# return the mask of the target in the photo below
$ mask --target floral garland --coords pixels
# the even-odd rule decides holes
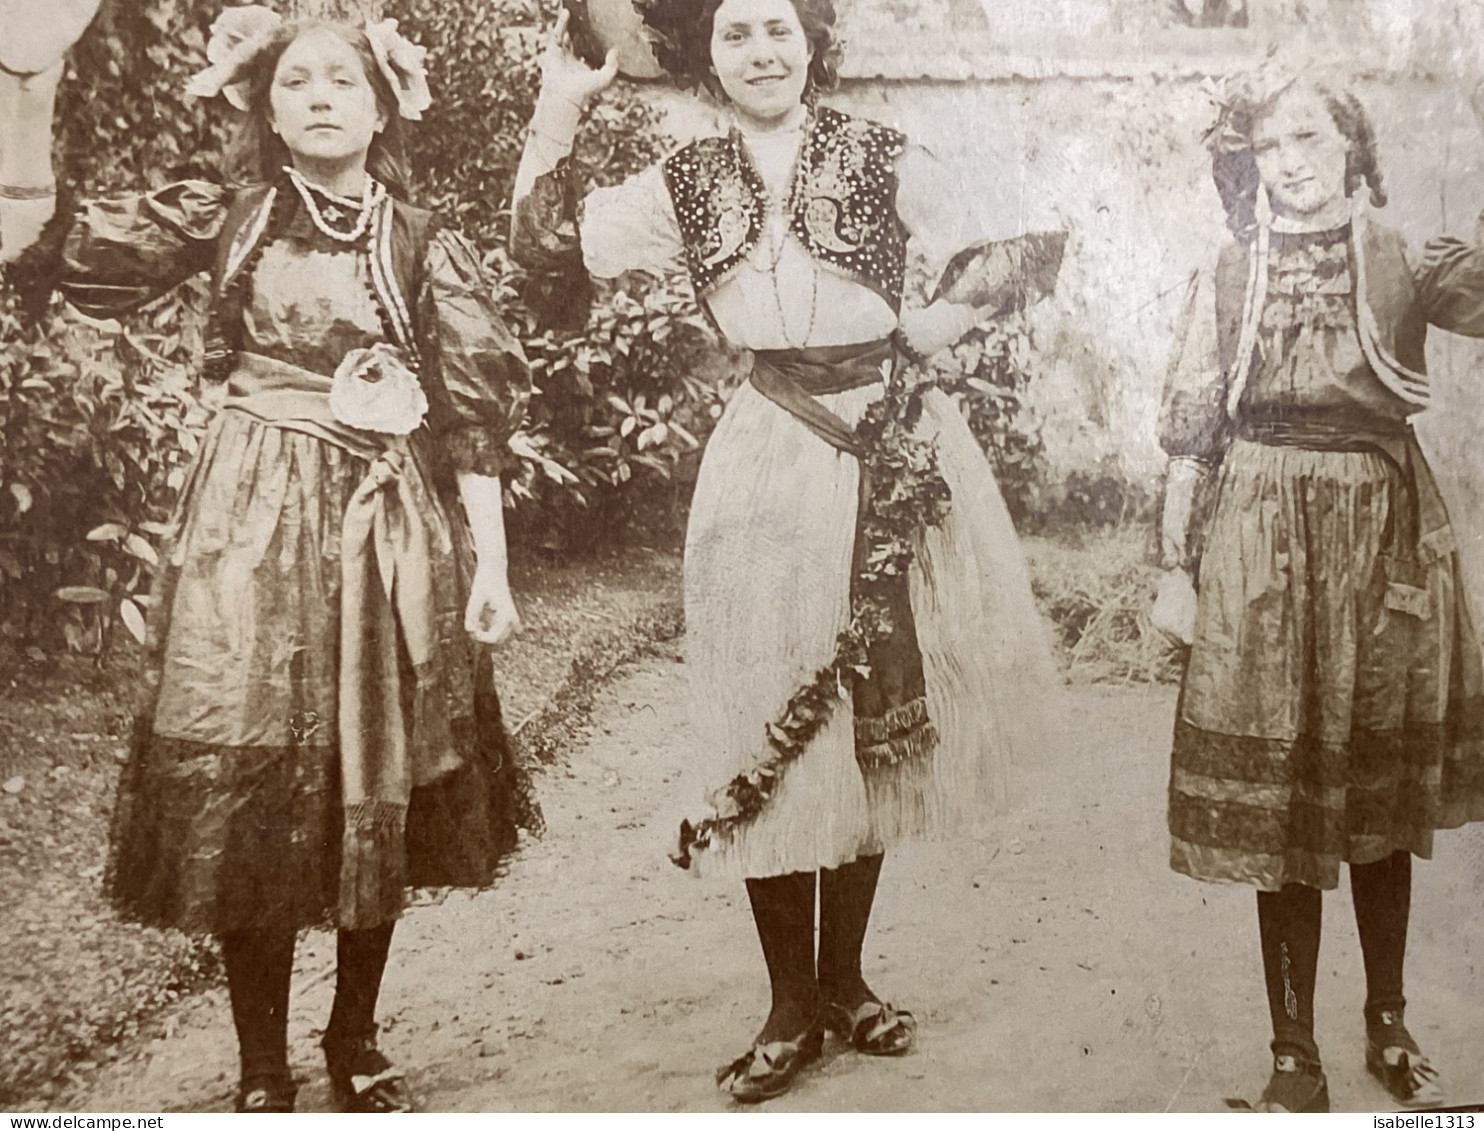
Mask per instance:
[[[893,373],[884,396],[872,404],[854,431],[868,454],[861,463],[868,487],[861,522],[866,548],[852,588],[850,625],[838,636],[833,660],[793,694],[777,717],[765,727],[770,755],[717,790],[710,815],[681,824],[678,850],[670,859],[680,868],[690,868],[693,853],[756,818],[774,794],[785,768],[800,756],[830,718],[837,702],[848,698],[855,677],[868,677],[868,650],[891,636],[895,626],[887,595],[895,579],[905,574],[914,560],[921,531],[941,524],[949,508],[950,492],[939,471],[934,443],[914,435],[922,410],[921,393],[935,382],[916,367],[898,367]]]

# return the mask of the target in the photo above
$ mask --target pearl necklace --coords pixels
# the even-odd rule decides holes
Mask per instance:
[[[309,216],[316,228],[331,239],[346,243],[353,243],[363,239],[375,214],[387,196],[385,187],[368,174],[359,200],[339,195],[310,183],[294,167],[284,166],[285,170],[299,194]],[[332,227],[332,221],[341,219],[343,207],[356,217],[355,224],[347,231]],[[330,202],[330,208],[322,211],[315,197],[316,193],[322,195]]]

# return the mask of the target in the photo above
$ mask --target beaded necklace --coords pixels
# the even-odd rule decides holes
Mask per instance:
[[[296,168],[285,166],[285,170],[304,203],[306,211],[316,228],[330,238],[340,242],[353,243],[362,239],[369,230],[374,217],[387,195],[385,187],[367,174],[360,199],[342,196],[309,182]],[[333,225],[345,219],[353,220],[349,228],[338,228]],[[322,209],[317,198],[322,196],[328,203],[328,207]]]

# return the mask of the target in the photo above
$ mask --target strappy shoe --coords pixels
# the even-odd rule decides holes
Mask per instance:
[[[827,1006],[828,1028],[858,1051],[866,1055],[879,1056],[904,1056],[914,1044],[917,1024],[912,1013],[878,1001],[867,1000],[853,1010],[837,1005]]]
[[[257,1075],[245,1079],[240,1083],[235,1100],[235,1111],[239,1113],[293,1113],[298,1088],[290,1076],[282,1075]]]
[[[338,1111],[349,1113],[406,1113],[415,1111],[413,1096],[405,1081],[403,1071],[392,1064],[378,1048],[373,1034],[347,1040],[326,1036],[322,1042],[333,1099]]]
[[[751,1104],[773,1099],[785,1093],[803,1069],[821,1058],[825,1030],[817,1022],[794,1039],[755,1043],[744,1055],[717,1070],[716,1081],[719,1089],[737,1103]]]
[[[1328,1113],[1331,1107],[1327,1080],[1318,1060],[1286,1052],[1275,1055],[1272,1075],[1255,1110],[1259,1112]]]
[[[1377,1016],[1377,1024],[1367,1026],[1366,1067],[1379,1079],[1399,1105],[1412,1110],[1434,1108],[1442,1105],[1446,1098],[1438,1072],[1422,1054],[1416,1042],[1404,1025],[1401,1011],[1383,1010]]]

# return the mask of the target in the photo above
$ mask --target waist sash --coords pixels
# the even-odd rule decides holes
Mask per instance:
[[[1383,456],[1399,475],[1408,505],[1384,565],[1387,576],[1387,608],[1422,617],[1430,616],[1431,602],[1427,587],[1427,570],[1456,551],[1456,543],[1444,500],[1411,426],[1399,420],[1394,427],[1378,427],[1370,422],[1335,421],[1300,416],[1283,419],[1251,419],[1241,422],[1236,433],[1242,439],[1269,446],[1291,447],[1314,451],[1367,452]]]
[[[852,428],[836,414],[818,402],[815,397],[868,386],[883,380],[882,365],[892,357],[892,347],[887,339],[862,344],[755,352],[750,381],[757,391],[792,415],[818,436],[839,450],[861,458],[865,452]]]
[[[865,775],[908,759],[928,757],[937,744],[937,733],[927,710],[924,668],[916,634],[907,575],[901,574],[882,583],[879,595],[890,608],[893,632],[872,646],[867,653],[868,675],[855,677],[852,690],[856,759]],[[852,427],[815,398],[883,382],[883,366],[895,356],[889,339],[861,344],[774,351],[756,351],[750,381],[761,394],[793,416],[832,447],[859,460],[859,491],[850,587],[853,605],[860,583],[859,574],[868,546],[865,526],[872,494],[866,449]]]
[[[341,579],[337,715],[344,827],[339,926],[353,928],[382,922],[387,902],[405,886],[405,819],[412,788],[435,780],[462,765],[445,715],[434,695],[438,634],[433,578],[434,556],[453,553],[448,522],[425,485],[407,437],[375,434],[346,426],[329,411],[330,378],[262,355],[239,352],[223,409],[280,429],[312,436],[368,463],[368,471],[346,505],[341,528]],[[411,697],[405,697],[398,644],[405,649],[415,681]]]

